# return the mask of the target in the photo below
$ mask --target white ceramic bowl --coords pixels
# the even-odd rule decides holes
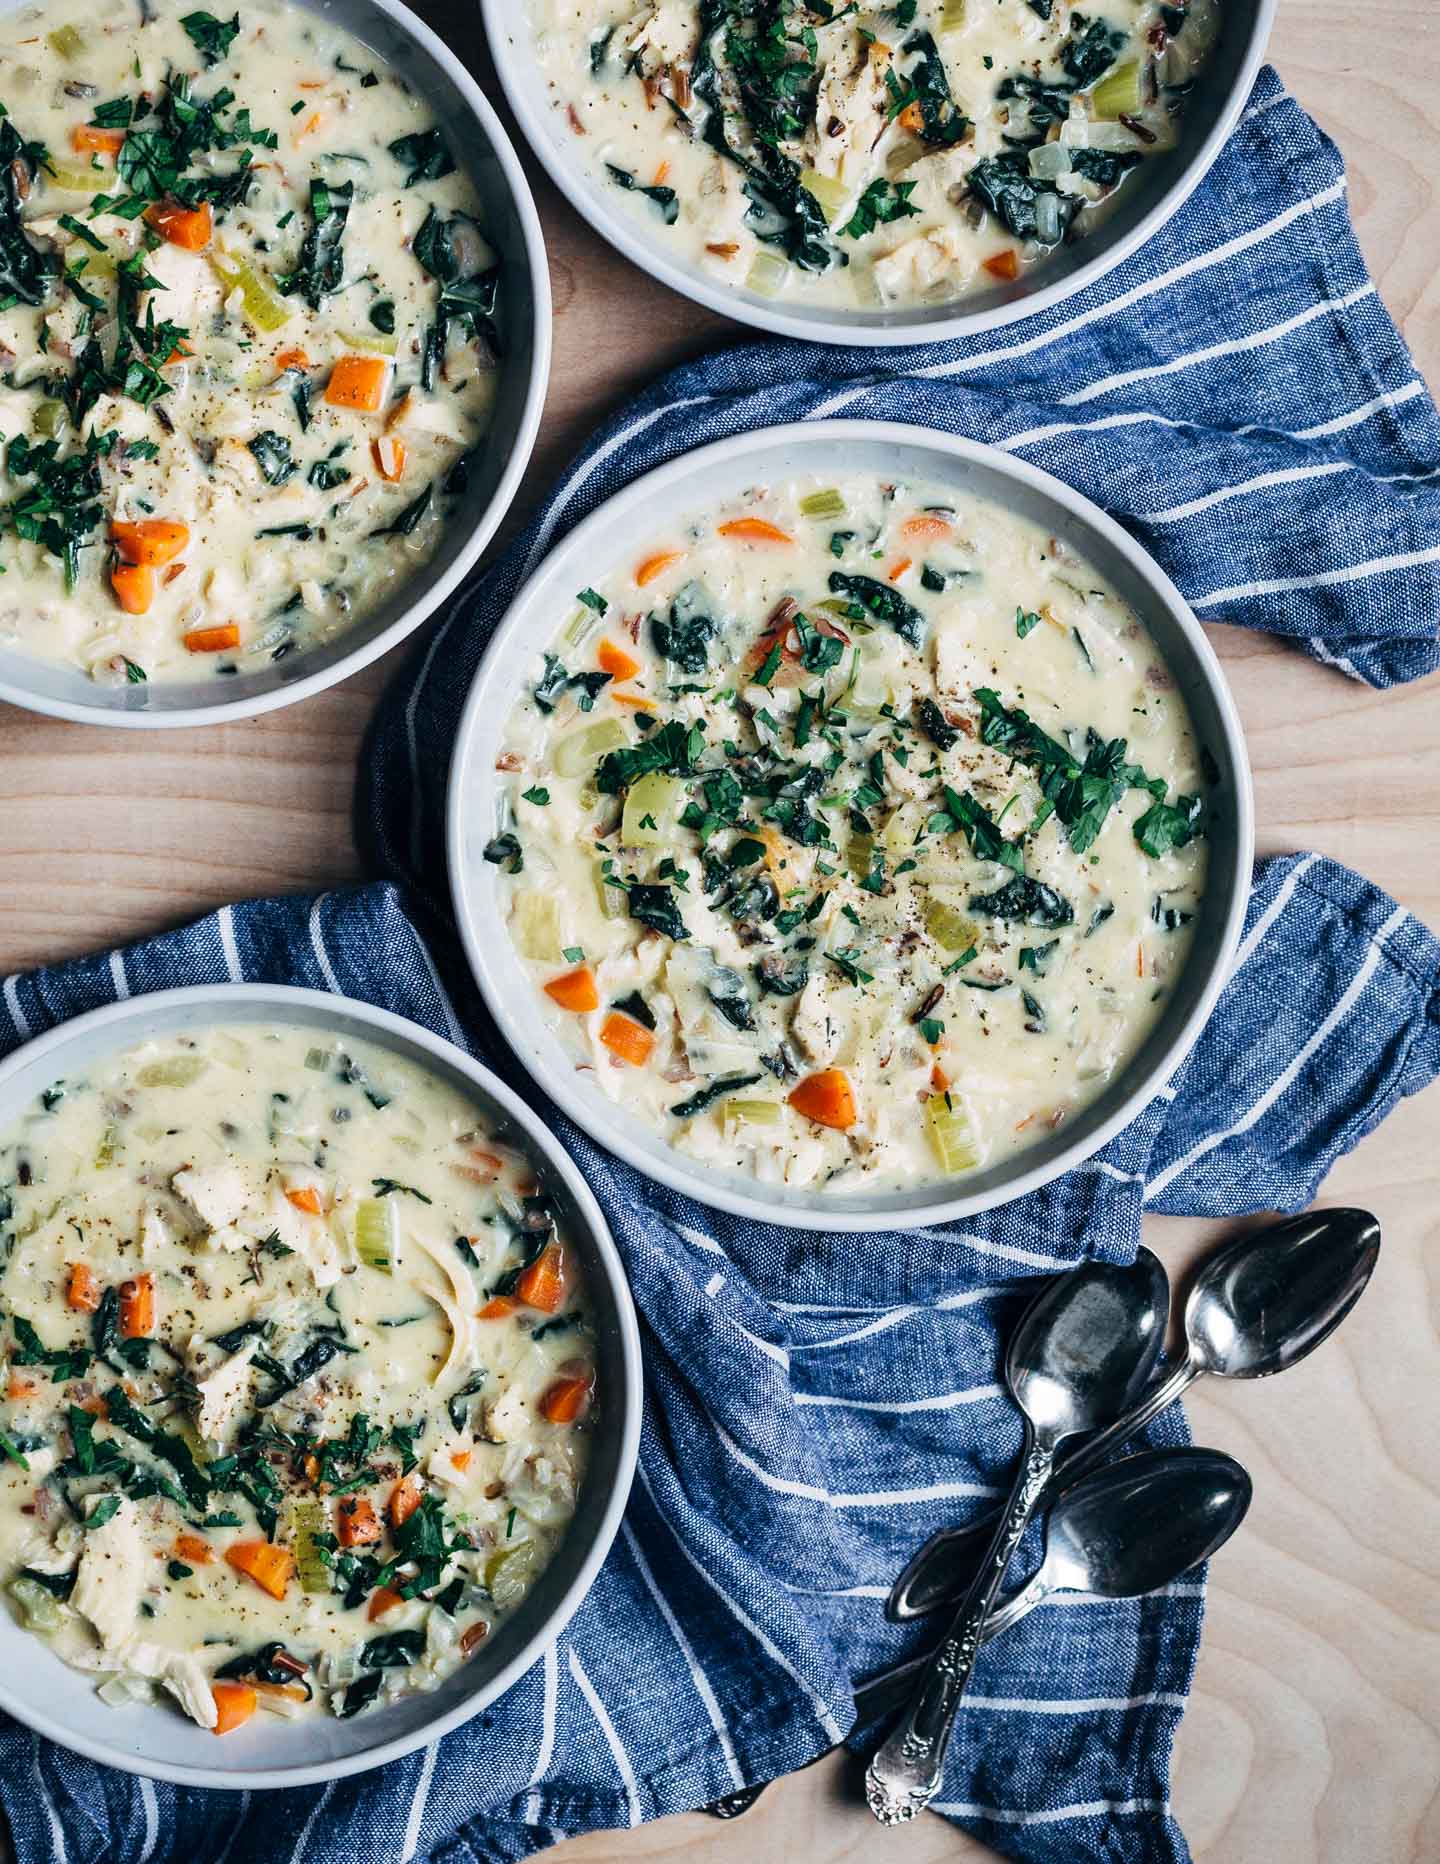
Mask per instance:
[[[540,223],[518,159],[493,109],[456,54],[400,0],[293,0],[355,34],[397,71],[430,106],[481,198],[487,236],[503,260],[499,318],[506,345],[494,418],[466,493],[453,512],[434,556],[385,602],[329,643],[232,677],[103,687],[79,672],[0,648],[0,700],[72,721],[144,729],[210,725],[288,706],[346,678],[410,635],[458,588],[505,517],[529,460],[543,409],[550,368],[552,321],[548,268]],[[13,0],[0,0],[0,12],[19,11]]]
[[[447,845],[453,903],[469,962],[495,1022],[537,1084],[594,1140],[654,1179],[712,1205],[764,1222],[832,1230],[905,1228],[959,1219],[1004,1203],[1050,1181],[1097,1151],[1146,1106],[1192,1046],[1227,976],[1248,902],[1253,850],[1253,810],[1249,769],[1239,720],[1215,654],[1179,592],[1149,556],[1097,506],[1044,472],[989,447],[915,426],[858,420],[817,422],[766,429],[706,446],[645,475],[596,510],[559,544],[518,594],[487,648],[460,723],[449,783]],[[512,710],[579,588],[597,580],[606,566],[633,556],[669,521],[691,516],[754,484],[808,470],[904,477],[991,499],[1037,521],[1095,565],[1148,626],[1190,709],[1197,734],[1218,763],[1208,889],[1188,966],[1164,1014],[1139,1054],[1096,1103],[1018,1158],[947,1185],[853,1194],[793,1190],[710,1169],[672,1148],[589,1085],[544,1017],[540,996],[508,936],[500,906],[500,870],[482,859],[483,846],[498,830],[500,801],[495,764]]]
[[[191,1786],[246,1789],[291,1787],[356,1774],[404,1755],[444,1735],[491,1703],[533,1666],[578,1609],[618,1531],[637,1459],[641,1406],[639,1335],[625,1274],[600,1209],[569,1157],[513,1092],[454,1045],[387,1011],[347,998],[310,990],[250,984],[198,986],[134,998],[82,1016],[29,1043],[0,1064],[0,1127],[21,1116],[56,1078],[80,1074],[93,1059],[160,1034],[222,1023],[298,1026],[380,1046],[432,1071],[510,1129],[528,1151],[559,1210],[587,1275],[597,1348],[599,1403],[590,1464],[570,1530],[530,1595],[470,1662],[435,1690],[351,1720],[259,1718],[221,1741],[171,1707],[112,1709],[95,1696],[94,1678],[73,1670],[0,1608],[0,1707],[43,1735],[95,1760],[127,1771]]]
[[[675,259],[626,207],[619,192],[585,173],[572,159],[573,134],[550,94],[533,51],[526,0],[480,0],[488,40],[505,92],[525,135],[557,186],[601,236],[645,271],[701,305],[764,331],[821,342],[866,346],[935,342],[975,334],[1051,308],[1083,290],[1134,252],[1174,214],[1211,167],[1251,93],[1271,32],[1277,0],[1227,0],[1223,35],[1188,102],[1178,146],[1165,157],[1148,163],[1127,182],[1116,210],[1092,234],[1058,252],[1012,284],[994,286],[950,304],[853,311],[785,302],[727,285],[690,263]]]

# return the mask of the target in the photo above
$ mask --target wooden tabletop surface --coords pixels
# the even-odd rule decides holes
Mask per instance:
[[[1324,1197],[1373,1207],[1386,1226],[1384,1257],[1366,1301],[1323,1353],[1272,1385],[1198,1388],[1190,1412],[1197,1439],[1235,1452],[1255,1476],[1256,1500],[1243,1533],[1216,1563],[1196,1688],[1174,1760],[1175,1810],[1204,1864],[1415,1864],[1440,1858],[1440,1437],[1433,1421],[1440,1362],[1440,1276],[1425,1249],[1440,1233],[1440,1161],[1435,1096],[1407,1103],[1334,1172]],[[333,691],[262,719],[203,731],[139,734],[87,729],[0,708],[0,975],[173,925],[229,899],[326,887],[359,875],[349,813],[359,737],[396,660],[393,655]],[[1314,847],[1362,870],[1433,926],[1440,927],[1440,680],[1377,695],[1256,634],[1212,628],[1250,738],[1262,852]],[[1440,379],[1440,32],[1429,0],[1284,0],[1272,55],[1287,82],[1339,143],[1349,163],[1352,210],[1379,289],[1433,383]],[[657,287],[603,246],[529,164],[552,255],[557,353],[547,415],[517,519],[603,413],[666,366],[732,334],[732,327]],[[665,1859],[677,1864],[897,1863],[966,1864],[992,1855],[932,1816],[908,1834],[882,1834],[853,1797],[833,1760],[774,1787],[744,1820],[728,1825],[694,1814],[619,1837],[596,1835],[562,1847],[563,1864]],[[493,93],[472,0],[421,1]],[[1178,1277],[1216,1232],[1206,1225],[1154,1219],[1145,1232]]]

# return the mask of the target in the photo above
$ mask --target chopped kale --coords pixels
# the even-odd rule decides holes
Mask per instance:
[[[651,618],[651,628],[657,651],[684,674],[693,677],[703,675],[708,667],[710,643],[719,635],[719,621],[708,611],[706,594],[697,583],[691,582],[680,591],[671,604],[668,619],[657,616]]]
[[[309,188],[309,208],[311,223],[306,233],[296,269],[280,282],[285,293],[299,293],[314,311],[319,309],[325,297],[339,290],[343,282],[343,239],[354,192],[354,183],[332,184],[312,177]]]
[[[405,183],[406,189],[423,180],[440,179],[455,172],[455,163],[440,129],[434,126],[427,131],[408,134],[389,143],[388,152],[410,170]]]
[[[831,593],[849,596],[869,615],[889,625],[910,646],[918,650],[925,639],[926,625],[923,615],[891,586],[873,578],[836,571],[829,574],[828,585]]]
[[[652,883],[634,883],[627,888],[628,909],[631,917],[666,937],[678,942],[688,940],[689,934],[675,900],[674,890],[668,885]]]
[[[606,170],[618,186],[625,190],[638,193],[648,198],[660,209],[663,221],[666,226],[674,225],[679,216],[679,203],[675,189],[662,185],[642,185],[633,173],[606,161]]]
[[[1044,927],[1061,927],[1073,923],[1074,913],[1070,905],[1057,891],[1032,877],[1019,874],[998,891],[972,896],[968,903],[969,909],[989,918]]]
[[[759,1073],[730,1075],[718,1078],[683,1101],[674,1105],[670,1110],[676,1118],[689,1119],[707,1109],[721,1099],[742,1089],[753,1085],[763,1078]]]

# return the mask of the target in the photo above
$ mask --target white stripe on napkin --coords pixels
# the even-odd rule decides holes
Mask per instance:
[[[1168,1814],[1169,1802],[1162,1799],[1137,1799],[1125,1800],[1104,1799],[1030,1812],[989,1807],[967,1802],[934,1802],[930,1809],[935,1812],[957,1818],[975,1818],[1001,1824],[1026,1826],[1062,1823],[1071,1819],[1151,1813]]]
[[[1196,608],[1232,601],[1349,583],[1435,561],[1440,560],[1440,544],[1421,550],[1392,554],[1356,564],[1301,577],[1273,578],[1226,588],[1193,599],[1192,606]]]
[[[568,1665],[573,1678],[585,1697],[607,1743],[625,1785],[629,1811],[628,1824],[633,1829],[643,1821],[637,1779],[627,1752],[604,1705],[572,1647],[567,1653]]]
[[[622,1521],[622,1532],[642,1579],[660,1611],[686,1663],[697,1692],[700,1696],[718,1739],[734,1787],[738,1790],[745,1784],[731,1736],[712,1686],[669,1603],[659,1589],[628,1521]]]
[[[870,1400],[812,1393],[795,1393],[793,1402],[798,1406],[829,1407],[898,1415],[938,1410],[950,1410],[969,1404],[987,1402],[1002,1395],[1001,1387],[993,1382],[981,1386],[923,1398],[901,1401]]]
[[[546,1647],[543,1662],[543,1691],[541,1736],[535,1766],[527,1787],[535,1789],[550,1765],[553,1755],[556,1731],[558,1688],[558,1667],[556,1645]],[[526,1823],[539,1827],[541,1814],[541,1801],[538,1791],[531,1790],[526,1807]]]

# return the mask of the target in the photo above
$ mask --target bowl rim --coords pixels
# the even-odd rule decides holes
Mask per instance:
[[[562,1180],[581,1217],[613,1301],[624,1379],[616,1404],[619,1419],[617,1477],[601,1513],[592,1542],[558,1605],[510,1662],[451,1709],[411,1731],[350,1756],[295,1767],[222,1770],[138,1758],[122,1745],[77,1734],[18,1690],[8,1674],[0,1674],[0,1707],[31,1729],[74,1752],[127,1773],[177,1784],[230,1791],[279,1789],[329,1782],[372,1770],[437,1741],[492,1704],[540,1660],[564,1632],[590,1590],[615,1541],[632,1486],[637,1463],[643,1398],[639,1329],[627,1275],[603,1212],[573,1159],[529,1106],[487,1067],[453,1043],[405,1017],[351,996],[303,987],[252,982],[198,984],[142,993],[69,1018],[0,1059],[0,1100],[16,1075],[81,1034],[145,1023],[160,1009],[193,1007],[223,1013],[225,1006],[246,1003],[273,1008],[282,1019],[288,1009],[343,1015],[367,1024],[423,1060],[439,1061],[463,1075],[510,1119]]]
[[[37,693],[0,676],[0,700],[31,712],[72,722],[123,730],[170,730],[195,728],[246,719],[288,707],[344,681],[416,632],[460,587],[511,508],[532,455],[548,391],[553,349],[553,314],[548,261],[541,221],[515,148],[491,103],[458,55],[401,0],[365,0],[429,54],[451,82],[476,121],[503,175],[520,224],[529,275],[533,328],[529,377],[514,445],[492,497],[451,566],[376,637],[339,656],[332,665],[253,697],[156,712],[109,709]],[[326,0],[307,0],[311,10],[326,11]],[[21,0],[8,0],[6,11]]]
[[[517,591],[486,646],[462,711],[452,752],[446,804],[446,850],[451,901],[467,963],[497,1029],[531,1080],[596,1144],[649,1178],[700,1203],[756,1222],[794,1229],[891,1232],[952,1222],[1007,1204],[1053,1181],[1094,1155],[1148,1106],[1194,1046],[1230,974],[1248,906],[1254,854],[1253,782],[1243,729],[1223,671],[1202,626],[1171,579],[1140,544],[1100,507],[1053,475],[989,445],[915,424],[869,419],[835,419],[781,424],[727,437],[659,465],[606,500],[551,548]],[[520,629],[557,552],[606,550],[618,518],[676,481],[732,466],[753,450],[833,448],[852,441],[918,446],[1014,479],[1098,533],[1116,550],[1184,634],[1215,707],[1230,766],[1235,774],[1235,848],[1223,878],[1231,896],[1221,935],[1210,953],[1193,953],[1190,964],[1208,963],[1208,977],[1191,1010],[1164,1049],[1104,1123],[1047,1161],[1021,1170],[988,1193],[946,1193],[938,1184],[930,1201],[900,1212],[831,1209],[820,1197],[804,1210],[775,1205],[757,1182],[753,1195],[689,1162],[670,1146],[660,1159],[632,1144],[618,1108],[578,1087],[574,1069],[554,1066],[548,1052],[526,1049],[517,1039],[501,976],[490,965],[496,937],[466,883],[465,854],[468,815],[493,795],[493,770],[472,784],[471,750],[484,716],[498,716],[493,695],[506,644]]]
[[[1176,214],[1215,162],[1251,95],[1272,31],[1279,0],[1256,0],[1244,52],[1234,82],[1208,134],[1145,215],[1121,237],[1098,248],[1093,257],[1049,284],[987,308],[919,321],[917,317],[884,324],[863,324],[838,314],[795,315],[780,306],[755,301],[691,268],[678,263],[631,226],[617,204],[608,212],[603,195],[578,168],[565,162],[520,74],[524,48],[506,32],[507,11],[512,18],[516,0],[479,0],[486,37],[506,98],[530,147],[566,200],[610,246],[679,294],[738,323],[769,334],[855,348],[917,346],[951,341],[995,330],[1048,311],[1089,288],[1130,257]]]

